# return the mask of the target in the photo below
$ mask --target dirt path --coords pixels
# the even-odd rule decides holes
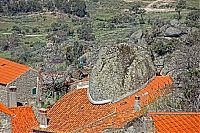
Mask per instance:
[[[123,0],[126,2],[134,2],[138,0],[136,0]]]
[[[47,34],[37,34],[33,35],[25,35],[25,37],[40,37],[47,36]]]
[[[154,1],[147,5],[145,8],[152,8],[152,6],[159,2],[162,2],[164,0],[157,0],[155,1]]]
[[[172,9],[173,8],[169,9],[163,9],[149,8],[142,8],[144,9],[148,12],[174,12],[176,10],[174,8]]]
[[[176,0],[156,0],[151,2],[145,7],[141,9],[144,9],[148,12],[173,12],[176,10],[173,8],[162,8],[164,9],[157,8],[153,8],[153,6],[160,2],[162,2],[166,4],[167,3],[173,2]],[[135,2],[139,0],[137,0],[123,0],[126,2]]]
[[[153,8],[153,4],[154,5],[160,2],[170,3],[171,2],[175,0],[157,0],[155,1],[154,1],[149,4],[144,8],[142,9],[144,9],[148,12],[172,12],[176,10],[174,8],[162,9],[157,8]]]

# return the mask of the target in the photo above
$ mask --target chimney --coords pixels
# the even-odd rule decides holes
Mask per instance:
[[[141,110],[140,103],[140,97],[139,96],[135,96],[134,107],[134,111],[137,112]]]
[[[40,121],[40,128],[47,128],[48,126],[47,112],[47,109],[43,108],[41,108],[39,109]]]
[[[10,86],[9,89],[9,107],[17,107],[17,103],[16,94],[16,90],[17,90],[16,86]]]
[[[38,69],[38,73],[37,82],[37,99],[38,107],[41,107],[41,95],[42,95],[40,91],[40,88],[42,88],[42,83],[43,85],[42,80],[42,67],[41,65]]]

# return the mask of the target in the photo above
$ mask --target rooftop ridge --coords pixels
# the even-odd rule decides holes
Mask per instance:
[[[8,108],[3,104],[0,102],[0,112],[2,112],[12,116],[15,114]]]
[[[130,96],[141,90],[147,86],[151,81],[153,81],[156,76],[154,76],[145,83],[139,87],[132,91],[125,94],[118,98],[115,99],[117,100],[113,100],[113,103],[118,102],[121,100],[125,99],[125,98]]]
[[[167,77],[172,78],[169,76],[154,76],[151,78],[145,83],[136,89],[132,91],[127,93],[127,94],[122,95],[121,97],[117,98],[111,102],[114,102],[112,103],[119,102],[121,100],[125,99],[125,98],[130,96],[145,88],[145,86],[146,88],[148,84],[149,86],[149,82],[150,83],[154,80],[155,80],[156,77]]]
[[[200,112],[150,112],[147,114],[151,116],[152,115],[200,115]]]
[[[26,106],[21,106],[13,107],[9,107],[9,109],[10,109],[23,108],[32,108],[32,106],[28,105],[24,105]]]

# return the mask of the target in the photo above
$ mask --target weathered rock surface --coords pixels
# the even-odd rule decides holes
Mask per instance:
[[[135,44],[143,46],[147,44],[145,37],[144,39],[144,34],[142,30],[140,29],[138,30],[136,30],[130,37],[129,41],[134,43]]]
[[[178,37],[182,35],[184,33],[179,29],[174,27],[170,27],[166,29],[165,34],[166,37]]]
[[[174,19],[170,21],[170,25],[171,25],[175,27],[179,27],[181,25],[180,21],[176,20],[178,19]]]
[[[97,101],[112,99],[119,98],[117,97],[123,96],[122,95],[134,90],[139,87],[143,84],[154,75],[155,71],[154,66],[152,62],[148,52],[143,48],[139,47],[129,44],[117,44],[119,45],[106,46],[102,47],[99,51],[98,55],[98,59],[93,68],[91,72],[90,78],[91,78],[89,91],[92,98]]]

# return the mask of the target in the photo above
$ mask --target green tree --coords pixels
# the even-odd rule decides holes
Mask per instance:
[[[200,10],[195,10],[197,11],[192,11],[187,15],[187,19],[192,21],[196,21],[200,20]]]
[[[18,34],[21,33],[21,28],[19,26],[15,25],[12,27],[12,31],[14,31],[18,33]]]
[[[32,29],[33,34],[34,33],[41,31],[38,29],[40,28],[35,27]]]
[[[138,3],[134,3],[134,4],[131,8],[130,10],[137,14],[138,14],[139,10],[139,8],[142,6]]]
[[[3,8],[3,4],[0,0],[0,13],[3,13],[4,12]]]
[[[177,4],[176,5],[175,10],[178,14],[178,19],[181,19],[181,10],[185,8],[186,8],[186,0],[178,0]]]
[[[83,17],[87,14],[86,9],[86,5],[85,1],[81,0],[69,0],[69,4],[71,7],[71,13],[80,17]]]
[[[144,15],[146,11],[145,10],[140,8],[141,6],[141,4],[137,2],[138,3],[136,3],[132,6],[130,10],[134,13],[135,16],[136,14],[136,18],[139,14],[140,15],[140,19],[139,20],[140,24],[144,24],[144,20],[143,15]]]
[[[46,4],[45,3],[45,7],[49,10],[47,11],[54,11],[55,10],[55,6],[54,1],[50,0],[48,0]]]
[[[64,1],[61,9],[62,9],[64,13],[71,13],[71,9],[70,4],[66,1]]]
[[[91,24],[83,24],[80,28],[79,27],[77,31],[78,35],[78,37],[80,40],[84,39],[82,40],[89,41],[94,41],[95,40],[95,36],[92,34],[93,30]]]

